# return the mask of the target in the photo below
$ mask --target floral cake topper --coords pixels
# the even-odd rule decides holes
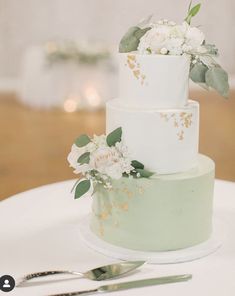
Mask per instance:
[[[86,135],[81,135],[72,146],[71,151],[68,156],[69,165],[74,168],[74,174],[81,174],[81,178],[77,181],[73,189],[75,188],[75,199],[87,194],[91,195],[94,193],[97,186],[102,186],[106,189],[112,189],[112,179],[120,179],[121,177],[125,177],[142,178],[140,177],[148,178],[153,175],[153,173],[145,169],[143,164],[136,160],[131,160],[130,157],[127,146],[122,142],[122,129],[119,127],[106,136],[107,135],[95,136],[92,138]]]
[[[182,24],[176,24],[175,22],[164,19],[157,22],[152,22],[152,16],[149,17],[136,26],[130,28],[122,38],[119,45],[119,52],[124,53],[135,51],[140,54],[180,55],[187,55],[191,57],[190,76],[189,74],[191,80],[206,89],[213,88],[224,97],[228,97],[229,90],[228,75],[222,67],[216,62],[215,57],[218,56],[218,50],[215,45],[206,42],[204,33],[197,27],[191,26],[191,19],[200,11],[201,4],[198,4],[192,7],[192,0],[189,6],[187,15]]]

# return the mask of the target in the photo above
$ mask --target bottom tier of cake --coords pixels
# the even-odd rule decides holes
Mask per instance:
[[[203,155],[199,155],[197,167],[187,172],[169,175],[155,175],[149,179],[136,179],[124,178],[114,181],[112,189],[108,191],[100,187],[93,196],[92,215],[90,223],[91,230],[100,238],[112,244],[126,248],[145,251],[167,251],[180,249],[196,245],[206,240],[210,237],[212,230],[212,217],[214,174],[214,162],[209,158]]]

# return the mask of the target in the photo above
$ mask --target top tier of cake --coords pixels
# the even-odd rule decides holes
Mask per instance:
[[[123,53],[119,54],[119,98],[123,106],[129,107],[142,108],[179,108],[184,107],[188,99],[188,86],[190,62],[189,57],[185,55],[181,56],[161,55],[141,55],[134,52],[129,53]]]

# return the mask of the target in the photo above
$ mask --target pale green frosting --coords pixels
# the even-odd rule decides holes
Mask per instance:
[[[164,175],[155,175],[149,179],[142,178],[138,179],[122,178],[113,182],[113,188],[108,191],[100,187],[93,198],[92,215],[90,225],[93,232],[102,239],[112,244],[132,249],[147,251],[163,251],[174,250],[189,247],[200,243],[208,239],[212,230],[212,212],[213,196],[214,174],[214,162],[209,158],[199,154],[198,167],[187,172],[178,174]]]

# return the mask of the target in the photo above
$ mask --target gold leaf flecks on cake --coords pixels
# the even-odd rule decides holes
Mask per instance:
[[[137,193],[140,195],[143,195],[145,191],[143,187],[141,186],[136,186]]]
[[[182,126],[186,127],[184,128],[189,128],[191,126],[192,122],[192,113],[189,113],[183,112],[181,113],[180,114],[180,118]]]
[[[174,121],[174,127],[179,127],[179,125],[177,121]]]
[[[132,72],[136,79],[140,81],[141,85],[145,85],[146,75],[142,73],[140,68],[140,64],[141,63],[137,62],[136,56],[132,54],[128,54],[127,57],[127,61],[125,65],[129,67],[129,68]]]
[[[100,215],[100,219],[102,220],[106,220],[108,218],[109,214],[108,212],[102,212]]]
[[[129,207],[128,203],[126,202],[121,204],[120,203],[119,208],[124,211],[128,211]]]
[[[126,187],[125,186],[122,190],[123,193],[129,197],[127,198],[132,198],[134,194],[132,191],[131,191]]]
[[[127,194],[129,199],[131,199],[132,198],[134,194],[132,192],[128,192]]]
[[[140,75],[140,71],[138,70],[134,70],[133,73],[136,78],[139,79]]]
[[[180,141],[184,140],[185,130],[186,129],[190,128],[192,124],[192,120],[193,114],[191,113],[186,112],[174,113],[170,113],[172,114],[161,112],[160,114],[160,118],[161,118],[166,122],[172,122],[174,127],[177,131],[176,135],[177,135],[179,141]]]
[[[178,138],[181,142],[184,138],[184,132],[182,129],[181,131],[177,133]]]
[[[130,199],[135,197],[139,197],[145,193],[146,186],[142,186],[137,183],[131,191],[129,187],[126,183],[126,181],[121,181],[119,187],[112,187],[112,190],[109,190],[108,198],[104,199],[102,196],[100,199],[101,202],[99,203],[97,208],[98,212],[96,216],[99,222],[99,234],[102,238],[104,236],[106,223],[111,223],[112,227],[118,228],[120,223],[119,220],[119,216],[121,212],[123,216],[124,215],[128,215],[129,210],[130,206]]]
[[[129,54],[128,57],[128,61],[132,61],[136,62],[136,56],[134,55]]]
[[[128,63],[129,67],[131,70],[135,68],[135,65],[131,63]],[[134,71],[133,70],[133,72],[134,72]]]

